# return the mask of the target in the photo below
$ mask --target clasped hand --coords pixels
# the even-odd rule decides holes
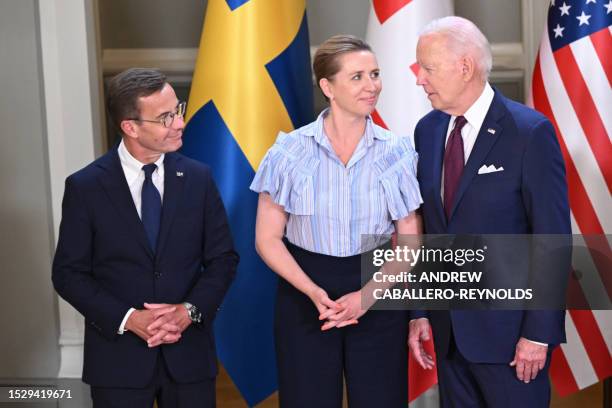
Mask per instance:
[[[179,341],[182,333],[191,323],[188,312],[184,305],[180,304],[154,304],[144,303],[145,309],[139,310],[135,310],[129,317],[125,326],[127,330],[132,332],[147,342],[150,348],[159,346],[161,344],[170,344]]]
[[[317,288],[310,297],[319,312],[319,320],[325,321],[320,329],[324,331],[335,327],[339,328],[358,323],[358,319],[368,310],[361,309],[361,292],[357,291],[349,293],[334,301],[330,299],[325,291],[321,288]]]

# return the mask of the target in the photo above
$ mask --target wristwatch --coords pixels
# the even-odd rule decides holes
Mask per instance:
[[[200,311],[197,308],[197,307],[192,304],[188,302],[184,302],[183,304],[187,310],[188,312],[189,317],[193,323],[200,323],[202,319],[202,315]]]

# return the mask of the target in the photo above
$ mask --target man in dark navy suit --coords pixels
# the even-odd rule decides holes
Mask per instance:
[[[212,329],[214,317],[235,274],[239,257],[234,250],[224,207],[208,167],[175,152],[182,144],[185,104],[178,101],[174,91],[162,73],[148,69],[130,69],[112,78],[108,88],[108,109],[110,117],[122,136],[122,143],[66,180],[59,239],[53,265],[53,282],[57,292],[85,317],[85,334],[83,380],[90,385],[94,407],[151,407],[156,399],[159,407],[214,407],[217,364]]]
[[[417,48],[417,59],[420,66],[417,83],[423,87],[434,109],[418,122],[415,132],[416,149],[419,154],[418,178],[424,203],[421,207],[426,234],[571,234],[564,163],[553,127],[545,117],[532,109],[508,99],[487,84],[492,61],[489,43],[474,23],[459,17],[446,17],[429,24],[421,34]],[[440,310],[414,313],[410,324],[409,343],[417,361],[425,368],[433,368],[434,362],[422,347],[422,341],[429,339],[430,323],[435,339],[439,383],[442,407],[548,407],[550,397],[550,388],[547,372],[552,348],[565,340],[563,310],[496,310],[492,311]]]

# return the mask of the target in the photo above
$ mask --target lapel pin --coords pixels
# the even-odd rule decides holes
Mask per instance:
[[[487,130],[489,133],[494,135],[496,132],[496,130],[492,128],[488,128]]]
[[[184,173],[183,175],[183,172],[177,171],[176,174],[177,177],[183,177]]]

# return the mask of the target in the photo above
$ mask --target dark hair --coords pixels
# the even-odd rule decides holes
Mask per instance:
[[[148,96],[161,90],[166,83],[166,76],[156,69],[142,68],[131,68],[118,74],[111,79],[107,88],[107,107],[110,118],[117,131],[121,132],[120,124],[124,120],[130,118],[138,118],[140,113],[138,103],[138,98]]]
[[[313,64],[313,69],[318,86],[320,80],[323,78],[331,79],[340,69],[339,57],[347,53],[359,51],[367,51],[372,52],[371,47],[366,42],[359,38],[351,35],[335,35],[330,38],[321,44],[314,55]]]

